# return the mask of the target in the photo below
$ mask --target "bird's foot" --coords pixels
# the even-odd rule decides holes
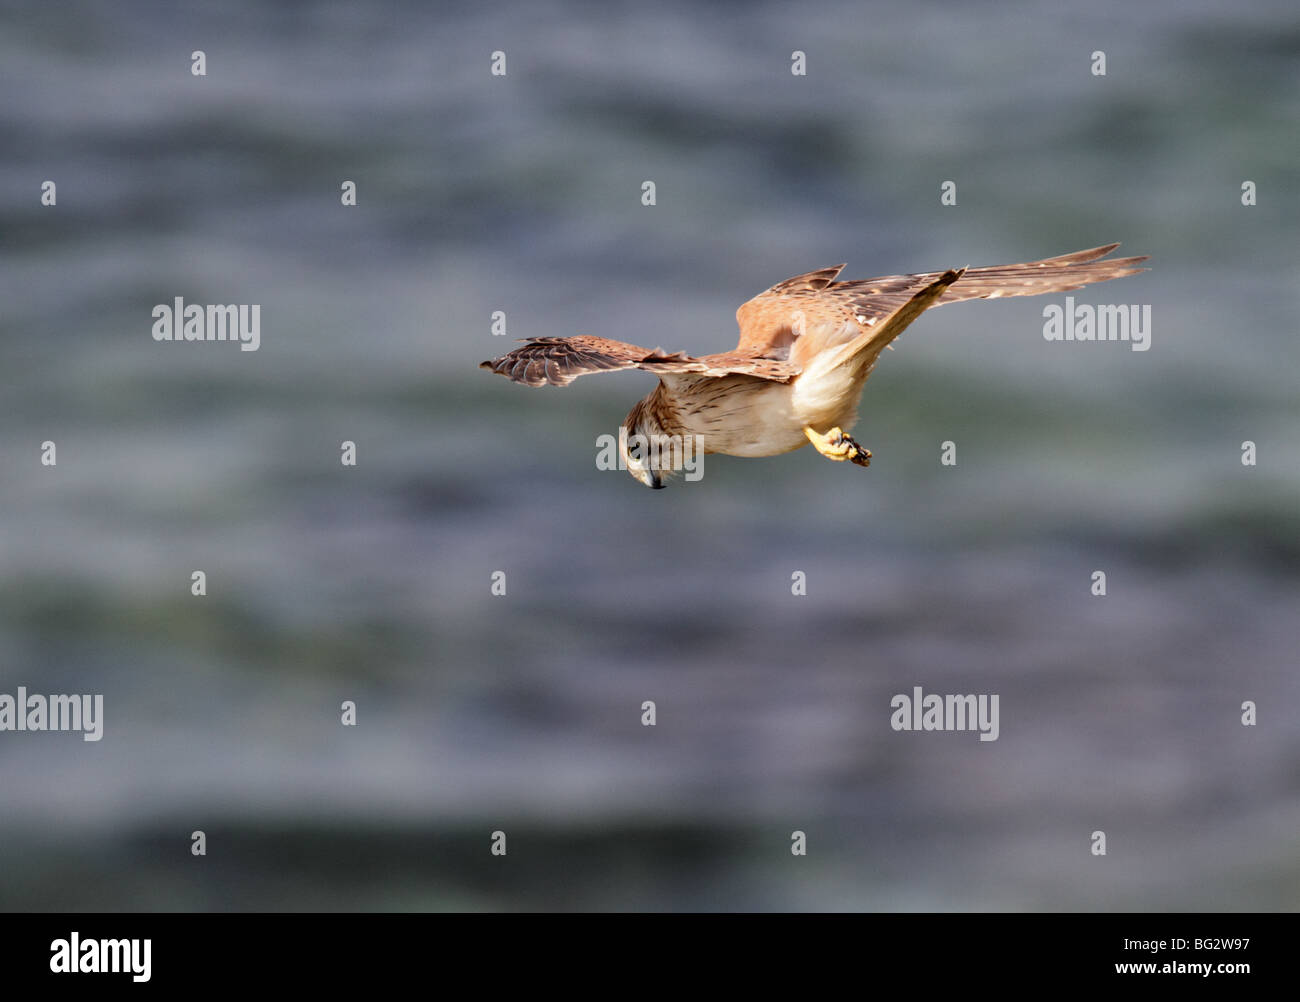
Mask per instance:
[[[872,453],[859,444],[839,427],[834,427],[824,434],[817,432],[810,427],[805,427],[803,432],[819,453],[834,461],[848,460],[863,467],[869,466]]]

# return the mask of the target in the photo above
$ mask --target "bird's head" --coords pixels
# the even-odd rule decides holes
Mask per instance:
[[[662,489],[665,485],[662,478],[674,472],[671,468],[665,468],[661,461],[664,457],[656,446],[663,438],[664,432],[654,415],[649,397],[638,402],[629,413],[620,428],[619,449],[621,457],[629,473],[642,484],[653,489]]]

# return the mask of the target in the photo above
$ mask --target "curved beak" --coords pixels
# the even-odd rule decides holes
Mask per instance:
[[[666,486],[662,482],[657,470],[651,469],[647,471],[647,485],[653,489],[662,489]]]

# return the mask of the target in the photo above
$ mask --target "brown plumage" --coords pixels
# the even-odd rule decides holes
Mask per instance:
[[[587,373],[637,368],[657,373],[660,384],[630,412],[622,427],[629,434],[696,437],[705,451],[746,456],[776,455],[812,442],[825,456],[865,464],[870,454],[848,437],[861,389],[879,354],[926,308],[962,300],[1063,292],[1139,272],[1146,256],[1101,260],[1119,245],[1112,244],[1061,256],[1019,264],[836,282],[844,264],[786,279],[743,304],[736,313],[741,336],[731,352],[694,357],[592,336],[537,338],[480,366],[529,386],[564,385]],[[660,469],[625,458],[634,476],[652,486],[660,486]]]
[[[754,353],[735,352],[693,358],[680,351],[670,355],[657,348],[653,351],[623,342],[592,336],[584,336],[532,338],[523,346],[497,359],[480,363],[480,368],[489,369],[514,381],[532,386],[551,385],[562,386],[587,373],[637,368],[661,372],[692,372],[715,376],[735,372],[773,379],[790,378],[797,371],[784,362]]]

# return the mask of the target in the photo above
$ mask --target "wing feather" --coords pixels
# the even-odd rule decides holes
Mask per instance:
[[[743,304],[736,314],[740,332],[737,352],[789,359],[805,369],[819,353],[854,340],[863,332],[886,323],[918,295],[950,273],[940,272],[885,276],[871,279],[838,282],[841,266],[808,273],[784,281]],[[966,269],[928,305],[938,305],[978,298],[996,298],[1068,291],[1140,272],[1145,256],[1100,260],[1120,246],[1115,243],[1045,259],[1000,266]]]
[[[564,385],[585,374],[638,368],[664,376],[696,374],[711,378],[738,374],[785,383],[815,363],[819,369],[869,348],[872,359],[928,307],[970,299],[1029,295],[1076,290],[1090,284],[1138,273],[1145,256],[1101,260],[1120,245],[1111,244],[1044,259],[1002,266],[880,277],[866,280],[836,281],[844,265],[820,269],[787,279],[746,302],[736,313],[741,337],[732,352],[695,357],[679,352],[671,354],[619,341],[591,336],[534,338],[504,355],[479,366],[529,386]]]
[[[785,382],[799,373],[798,367],[788,361],[766,358],[740,351],[695,357],[679,352],[668,354],[658,348],[651,350],[623,342],[591,336],[532,338],[520,347],[498,358],[482,362],[479,366],[518,382],[532,386],[552,385],[563,386],[586,374],[637,368],[665,375],[693,373],[711,377],[737,374],[748,375],[761,379]]]

